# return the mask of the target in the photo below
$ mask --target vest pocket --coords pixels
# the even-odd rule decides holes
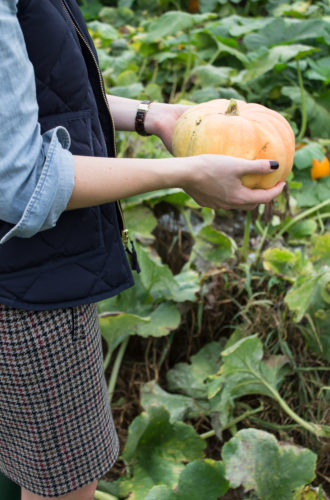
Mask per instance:
[[[87,109],[88,110],[73,111],[40,117],[39,121],[41,128],[41,132],[43,133],[58,126],[62,126],[66,128],[70,134],[71,142],[70,150],[72,154],[87,156],[94,156],[94,147],[92,137],[91,110]]]

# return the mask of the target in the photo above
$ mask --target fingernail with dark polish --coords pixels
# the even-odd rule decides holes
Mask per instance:
[[[273,169],[274,170],[279,168],[279,163],[276,161],[270,161],[270,165],[271,169]]]

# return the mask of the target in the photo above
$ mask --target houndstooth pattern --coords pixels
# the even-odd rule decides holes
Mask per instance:
[[[96,305],[91,305],[37,312],[18,310],[0,304],[0,470],[18,484],[38,495],[53,497],[60,496],[102,477],[112,466],[118,455],[118,439],[113,422],[104,378],[102,348]]]

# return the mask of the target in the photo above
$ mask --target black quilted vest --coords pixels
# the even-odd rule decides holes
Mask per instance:
[[[18,308],[39,310],[71,306],[98,301],[116,294],[132,285],[133,279],[121,239],[122,221],[116,202],[99,206],[64,212],[60,217],[55,227],[27,239],[14,237],[0,247],[0,302]],[[66,127],[71,137],[71,153],[92,156],[115,156],[113,121],[105,101],[104,87],[97,63],[97,55],[76,0],[19,0],[18,15],[25,39],[29,56],[35,71],[40,125],[43,132],[59,125]],[[11,228],[11,224],[0,221],[0,238]]]

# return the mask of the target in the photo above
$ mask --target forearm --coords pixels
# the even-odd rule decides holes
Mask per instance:
[[[165,188],[182,187],[187,174],[188,163],[187,158],[147,159],[103,158],[97,157],[74,156],[74,188],[67,209],[69,210],[102,204],[141,193]]]
[[[135,119],[137,110],[140,100],[135,100],[111,95],[107,95],[107,97],[114,122],[116,130],[125,131],[135,131]],[[151,134],[160,135],[162,127],[171,106],[174,105],[163,103],[153,102],[150,106],[149,110],[146,115],[145,122],[145,128],[147,132]]]

